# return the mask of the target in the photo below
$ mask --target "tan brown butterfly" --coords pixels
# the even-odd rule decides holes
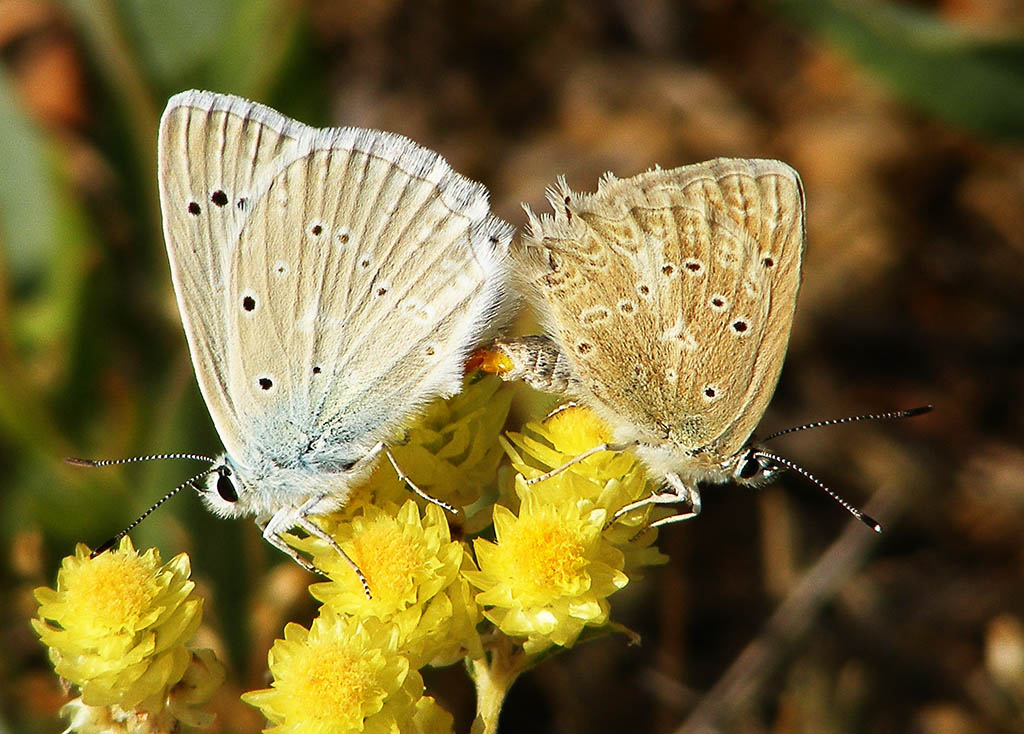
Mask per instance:
[[[521,379],[540,389],[572,396],[591,408],[610,425],[616,443],[597,446],[574,459],[569,465],[599,451],[632,448],[663,485],[650,496],[619,509],[614,518],[649,504],[689,503],[689,511],[657,520],[651,527],[691,518],[700,512],[699,481],[761,484],[785,466],[802,472],[877,531],[878,523],[841,499],[800,468],[750,441],[774,392],[785,357],[799,291],[805,243],[804,190],[796,170],[778,160],[718,159],[670,170],[657,169],[623,180],[607,174],[593,194],[575,194],[562,179],[547,195],[555,214],[538,216],[529,211],[529,232],[513,253],[519,280],[535,306],[547,335],[497,341],[481,360],[506,379]],[[543,481],[564,466],[531,481]]]

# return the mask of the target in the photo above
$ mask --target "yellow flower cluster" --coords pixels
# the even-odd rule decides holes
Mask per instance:
[[[473,565],[465,544],[453,540],[445,511],[416,497],[405,487],[388,461],[383,460],[342,511],[317,520],[365,575],[373,597],[368,599],[359,580],[335,549],[315,537],[289,539],[296,548],[309,555],[330,580],[313,584],[309,590],[323,604],[309,631],[292,624],[270,652],[273,688],[246,694],[245,700],[261,709],[279,732],[357,731],[450,732],[452,718],[425,695],[418,669],[426,665],[445,665],[484,654],[477,626],[482,616],[463,573]],[[391,449],[398,464],[424,491],[459,508],[474,503],[493,480],[502,454],[498,438],[510,405],[510,394],[496,377],[470,377],[462,393],[448,401],[435,400],[401,443]]]
[[[664,564],[668,559],[653,546],[657,533],[643,531],[649,520],[651,506],[629,513],[611,524],[607,523],[618,509],[648,494],[646,474],[638,459],[630,452],[600,452],[572,465],[544,481],[528,486],[524,481],[561,467],[592,448],[612,441],[611,429],[589,409],[572,404],[556,411],[541,423],[527,423],[524,433],[510,432],[504,447],[519,475],[514,482],[514,501],[526,494],[532,494],[540,501],[553,504],[574,503],[586,508],[600,508],[608,514],[602,537],[623,552],[626,559],[624,569],[634,579],[643,567]]]
[[[492,484],[503,453],[497,439],[503,427],[510,408],[512,394],[497,377],[475,374],[466,378],[463,391],[447,400],[433,400],[401,439],[389,447],[397,463],[428,494],[457,508],[470,506],[479,500],[483,491]],[[400,480],[389,462],[382,459],[366,482],[354,491],[340,516],[351,517],[367,506],[401,505],[410,497],[410,490]],[[449,518],[458,525],[464,525],[467,520],[460,515]],[[425,502],[416,497],[421,506]]]
[[[464,574],[480,591],[475,600],[485,608],[484,616],[506,635],[526,638],[522,646],[528,654],[537,654],[552,645],[567,646],[573,644],[585,626],[600,626],[608,622],[609,608],[607,597],[629,583],[627,571],[666,560],[651,545],[654,533],[629,544],[645,517],[631,518],[633,527],[605,526],[616,509],[638,498],[646,490],[643,469],[632,455],[600,452],[536,484],[528,485],[525,480],[562,466],[589,449],[609,441],[607,429],[589,410],[573,406],[558,411],[541,424],[527,424],[528,434],[510,434],[506,449],[519,474],[515,477],[511,505],[518,503],[518,516],[502,504],[494,507],[493,520],[495,541],[475,539],[474,548],[479,571]]]
[[[397,626],[400,648],[416,668],[426,664],[447,665],[465,657],[480,655],[481,645],[476,628],[480,616],[462,572],[472,565],[463,543],[452,542],[445,512],[435,505],[428,505],[422,512],[411,498],[401,508],[368,506],[363,514],[343,524],[335,524],[330,518],[325,521],[326,528],[346,553],[364,573],[373,595],[369,599],[349,566],[334,550],[319,540],[301,540],[295,544],[312,552],[316,565],[327,573],[331,580],[310,586],[310,593],[322,603],[324,611],[390,622]]]
[[[39,588],[34,592],[40,605],[33,626],[48,649],[58,675],[78,687],[82,695],[65,709],[75,731],[164,731],[169,724],[180,722],[196,727],[211,724],[212,717],[192,707],[206,702],[223,680],[223,669],[210,650],[193,650],[186,646],[201,622],[202,599],[194,597],[188,558],[183,553],[163,565],[155,548],[139,555],[126,537],[117,549],[90,559],[88,547],[79,545],[74,556],[65,558],[58,576],[57,589]]]
[[[270,651],[271,687],[245,694],[243,700],[262,711],[272,732],[295,734],[327,732],[407,732],[435,734],[452,731],[453,718],[426,695],[419,668],[465,661],[481,693],[476,730],[493,732],[506,688],[546,650],[573,645],[586,628],[600,628],[610,621],[610,598],[647,567],[666,560],[652,544],[657,533],[638,533],[647,523],[647,509],[609,523],[616,510],[647,492],[644,470],[631,453],[600,452],[536,483],[526,482],[609,440],[607,427],[589,410],[571,406],[504,438],[500,436],[512,397],[497,377],[468,377],[463,392],[449,401],[435,401],[392,451],[399,466],[423,491],[460,509],[456,516],[410,492],[385,458],[340,512],[315,519],[365,575],[372,597],[368,599],[359,579],[335,548],[317,537],[288,537],[294,547],[311,558],[328,579],[309,586],[322,607],[309,628],[290,623]],[[127,718],[172,711],[176,721],[204,723],[190,707],[211,693],[205,682],[218,681],[219,668],[207,651],[193,652],[183,646],[199,625],[200,602],[189,597],[188,561],[181,555],[162,568],[154,550],[139,557],[126,541],[120,550],[88,561],[84,547],[62,569],[57,591],[38,590],[41,620],[35,624],[61,675],[82,687],[82,697],[69,712],[73,731],[148,731]],[[497,471],[503,455],[508,455],[514,471]]]

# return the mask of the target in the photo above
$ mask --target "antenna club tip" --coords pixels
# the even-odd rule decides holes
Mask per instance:
[[[74,457],[66,457],[65,460],[66,463],[77,466],[95,466],[95,461],[87,459]]]
[[[901,416],[908,418],[913,417],[931,412],[935,407],[931,403],[926,405],[903,411]]]
[[[882,525],[878,521],[866,514],[859,515],[859,519],[870,528],[877,533],[882,533],[883,529]]]
[[[113,538],[106,541],[90,553],[89,558],[93,559],[112,548],[118,540],[117,538]]]

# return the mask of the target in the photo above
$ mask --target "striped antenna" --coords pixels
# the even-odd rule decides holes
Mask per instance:
[[[829,419],[780,430],[759,440],[765,442],[783,435],[800,431],[867,420],[903,419],[913,417],[930,412],[934,406],[929,405],[906,410],[846,417],[835,419]]]
[[[882,532],[882,526],[874,519],[852,505],[805,469],[791,461],[779,455],[760,448],[753,448],[752,455],[766,460],[777,467],[785,467],[799,474],[818,487],[856,518],[878,533]],[[777,431],[761,439],[762,443],[786,434],[817,428],[867,420],[901,419],[917,416],[931,411],[934,406],[927,405],[905,410],[854,416],[819,421]]]
[[[808,471],[791,461],[771,452],[756,449],[752,452],[754,457],[763,458],[776,465],[785,467],[798,473],[817,486],[856,518],[878,533],[882,533],[882,527],[880,523],[851,504],[814,476]]]
[[[188,453],[168,453],[162,454],[133,457],[111,460],[97,460],[71,457],[67,457],[65,461],[70,464],[78,466],[101,467],[132,463],[146,461],[172,459],[184,459],[202,461],[212,464],[216,463],[214,459],[203,455]]]
[[[135,527],[165,502],[187,486],[194,485],[195,482],[212,473],[218,471],[221,467],[212,467],[187,480],[170,491],[121,531],[90,553],[90,558],[94,558],[113,547]]]
[[[67,463],[78,466],[101,467],[133,463],[146,461],[182,459],[201,461],[216,465],[216,460],[204,455],[189,453],[164,453],[166,454],[149,455],[110,460],[98,460],[69,457],[65,459]],[[196,481],[221,468],[212,465],[212,467],[192,477],[176,487],[166,494],[120,532],[102,544],[90,554],[90,558],[94,558],[113,547],[133,529],[160,506],[186,486],[194,485]]]

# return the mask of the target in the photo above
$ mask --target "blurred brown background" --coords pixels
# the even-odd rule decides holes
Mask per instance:
[[[486,183],[498,214],[521,227],[520,201],[542,210],[544,189],[563,173],[575,190],[592,190],[605,170],[624,176],[724,155],[781,158],[799,169],[806,184],[810,249],[789,357],[763,432],[810,420],[935,403],[933,414],[900,423],[865,423],[798,434],[772,444],[887,526],[877,539],[811,485],[791,475],[759,493],[728,487],[706,490],[701,518],[663,531],[660,544],[673,560],[613,599],[613,617],[644,635],[639,648],[616,636],[593,641],[549,660],[517,683],[504,710],[504,732],[686,731],[963,733],[1024,731],[1024,149],[1024,6],[1014,0],[918,0],[901,4],[855,0],[596,0],[425,1],[166,0],[0,0],[0,526],[4,562],[0,567],[0,731],[53,732],[63,695],[26,620],[34,613],[32,587],[53,584],[56,566],[79,539],[96,546],[184,477],[177,464],[82,472],[61,464],[64,455],[123,456],[169,450],[213,451],[219,448],[194,383],[167,275],[155,189],[155,134],[160,109],[173,92],[196,86],[256,98],[310,124],[350,124],[397,131],[445,155],[457,170]],[[264,685],[265,651],[287,618],[306,623],[312,613],[301,571],[268,554],[251,524],[216,521],[184,495],[132,534],[138,546],[191,552],[197,580],[209,599],[204,642],[226,656],[233,674],[217,702],[219,731],[255,731],[260,720],[236,700],[239,691]],[[430,672],[426,684],[466,732],[475,703],[463,670]]]

